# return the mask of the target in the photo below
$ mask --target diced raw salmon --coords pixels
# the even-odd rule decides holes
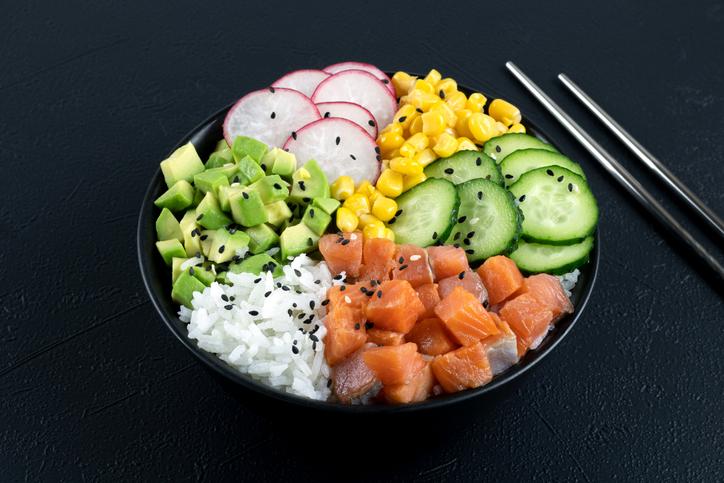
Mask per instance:
[[[390,279],[390,274],[395,265],[394,260],[396,249],[394,242],[385,238],[373,238],[365,240],[363,249],[362,266],[360,270],[360,279],[365,280],[372,280],[385,281]]]
[[[537,348],[547,333],[549,328],[552,323],[554,318],[553,313],[531,293],[524,293],[506,302],[500,310],[499,314],[502,320],[508,323],[510,327],[525,347],[533,349]]]
[[[565,293],[558,277],[543,273],[527,277],[524,281],[519,293],[530,293],[549,310],[553,313],[553,323],[564,315],[573,312],[573,305]]]
[[[458,345],[443,323],[437,317],[426,318],[417,322],[410,332],[406,334],[405,339],[410,342],[414,342],[417,346],[419,351],[423,354],[434,356],[446,353],[458,347]]]
[[[481,304],[487,303],[488,296],[487,291],[482,281],[477,273],[467,270],[446,278],[439,280],[438,287],[440,297],[444,298],[451,293],[456,286],[460,286],[475,296]]]
[[[435,358],[432,363],[432,369],[436,379],[445,392],[451,393],[471,388],[476,388],[488,383],[492,378],[492,371],[482,343],[460,348]]]
[[[362,346],[367,339],[363,323],[352,322],[350,314],[352,310],[343,308],[330,312],[325,319],[325,325],[327,329],[327,333],[324,338],[325,359],[331,367],[342,361]]]
[[[363,236],[361,232],[356,231],[351,233],[329,234],[322,236],[319,242],[319,250],[327,264],[331,273],[335,275],[345,272],[348,277],[355,278],[359,276],[359,272],[362,261],[363,243]]]
[[[477,271],[487,291],[490,305],[496,305],[504,301],[520,289],[523,282],[523,278],[514,261],[507,257],[501,255],[488,258],[477,270]]]
[[[426,364],[421,354],[417,353],[417,346],[413,343],[406,343],[398,346],[386,346],[369,349],[363,353],[363,357],[366,364],[376,375],[379,380],[385,385],[408,384]]]
[[[435,380],[430,363],[428,361],[419,373],[407,384],[391,385],[385,385],[382,390],[382,394],[388,402],[396,404],[403,404],[423,401],[427,399],[431,393]]]
[[[364,362],[362,355],[364,351],[375,346],[372,344],[366,344],[348,357],[333,367],[332,372],[332,392],[342,404],[349,404],[353,398],[357,398],[363,395],[373,387],[377,380],[375,374],[367,366]]]
[[[495,335],[500,332],[492,318],[476,297],[462,287],[456,286],[452,292],[439,303],[435,309],[435,313],[439,317],[456,340],[461,344],[467,346],[472,345],[488,336]]]
[[[420,317],[420,319],[435,317],[434,308],[440,301],[440,297],[437,284],[427,284],[419,286],[415,289],[420,300],[425,307],[425,312]]]
[[[367,320],[373,322],[377,328],[394,331],[405,334],[411,329],[420,315],[425,312],[425,307],[408,281],[404,280],[391,280],[382,283],[374,288],[374,294],[367,304],[365,312]]]
[[[500,374],[518,361],[518,357],[517,340],[516,336],[507,323],[501,320],[496,313],[489,313],[500,330],[500,334],[483,339],[482,343],[489,361],[493,375]]]
[[[429,262],[434,274],[435,281],[438,281],[453,276],[470,269],[468,264],[467,257],[463,249],[448,245],[442,246],[432,246],[427,248],[427,252],[429,257]]]
[[[366,320],[365,315],[365,308],[370,298],[360,289],[365,288],[366,292],[369,285],[360,283],[354,284],[334,286],[329,289],[327,293],[327,298],[329,299],[328,312],[339,311],[337,310],[345,311],[347,316],[350,320],[348,325],[351,327],[356,323],[362,323]]]
[[[405,335],[401,333],[377,328],[374,327],[367,330],[367,341],[382,346],[396,346],[405,343]]]
[[[413,288],[423,285],[433,283],[433,274],[428,262],[428,255],[425,249],[414,245],[407,244],[403,245],[398,245],[395,255],[395,267],[392,273],[392,279],[408,280]]]

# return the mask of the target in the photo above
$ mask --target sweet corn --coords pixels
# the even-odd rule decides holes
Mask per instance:
[[[452,127],[456,125],[457,117],[453,110],[448,104],[443,101],[440,101],[431,106],[430,111],[435,111],[440,112],[443,116],[448,127]]]
[[[346,232],[352,232],[357,228],[359,221],[358,217],[350,210],[344,207],[337,208],[336,217],[336,224],[339,230]]]
[[[377,217],[372,214],[364,214],[360,216],[359,217],[359,228],[363,228],[369,224],[378,224],[382,222],[377,218]]]
[[[354,182],[352,178],[348,176],[341,176],[333,182],[330,188],[331,193],[332,197],[340,201],[346,200],[354,191]]]
[[[519,109],[513,105],[502,99],[495,99],[490,104],[488,110],[488,114],[496,120],[501,122],[507,127],[520,122],[521,120],[521,114]]]
[[[388,154],[387,158],[390,159],[401,156],[400,155],[399,150],[399,148],[398,148],[388,153]]]
[[[468,138],[466,137],[459,137],[458,139],[457,137],[458,144],[457,151],[470,150],[478,150],[478,149],[474,142]]]
[[[428,82],[427,80],[423,80],[417,79],[419,80],[415,81],[413,90],[419,90],[431,94],[435,94],[434,83]]]
[[[447,133],[442,133],[438,138],[437,142],[432,149],[438,156],[442,157],[446,157],[451,155],[456,152],[458,146],[458,142],[456,138]]]
[[[438,92],[438,95],[442,98],[447,99],[448,96],[457,92],[457,84],[455,80],[451,78],[445,78],[438,82],[436,86],[435,86]],[[441,96],[441,92],[443,93]]]
[[[474,112],[481,112],[484,106],[487,101],[486,97],[480,93],[474,93],[469,96],[466,104],[466,108]]]
[[[378,135],[377,143],[381,150],[387,153],[402,146],[405,141],[401,134],[383,133],[379,136]]]
[[[431,69],[427,75],[424,79],[427,82],[434,86],[440,81],[442,77],[440,73],[440,72],[435,69]]]
[[[372,208],[372,214],[382,221],[385,222],[389,221],[394,216],[397,211],[397,203],[392,199],[379,196],[375,201]]]
[[[496,121],[491,117],[479,112],[474,112],[468,120],[468,127],[475,140],[479,142],[485,142],[498,134],[495,123]]]
[[[467,98],[464,93],[458,91],[446,94],[445,101],[454,111],[466,108]]]
[[[408,131],[410,135],[414,135],[422,132],[423,123],[422,121],[422,117],[420,116],[416,116],[412,121],[408,128]]]
[[[405,102],[410,104],[424,111],[427,111],[431,105],[440,100],[440,99],[437,95],[418,89],[413,89],[406,97]]]
[[[432,149],[428,148],[424,150],[417,153],[413,159],[419,163],[424,167],[425,167],[437,159],[438,157]]]
[[[470,132],[468,125],[468,121],[473,112],[468,109],[461,109],[456,111],[457,121],[455,127],[458,134],[465,137],[471,137],[472,135]]]
[[[355,193],[350,196],[344,201],[343,206],[351,211],[354,215],[359,216],[366,213],[370,213],[370,203],[369,199],[365,196],[359,193]]]
[[[390,160],[390,168],[395,171],[404,175],[418,174],[423,172],[423,166],[418,162],[411,158],[403,157],[397,157]]]
[[[362,181],[354,192],[360,194],[369,198],[374,194],[375,188],[368,180]]]
[[[384,237],[393,242],[395,241],[395,235],[393,231],[389,228],[385,228],[384,231]]]
[[[377,190],[382,194],[389,197],[394,198],[400,195],[403,189],[403,178],[402,174],[388,168],[383,171],[377,181],[376,186]]]
[[[405,142],[399,149],[401,157],[410,158],[414,157],[415,153],[416,155],[416,150],[414,146],[408,142]]]
[[[417,133],[408,138],[406,142],[410,144],[414,147],[417,152],[421,151],[425,149],[429,146],[429,140],[427,136],[423,133]]]
[[[425,174],[423,172],[411,175],[407,175],[403,177],[403,191],[406,191],[417,185],[421,183],[427,179]]]
[[[399,123],[393,122],[383,128],[380,134],[385,133],[387,133],[401,135],[403,134],[403,129],[402,127]]]
[[[363,228],[363,234],[365,239],[380,238],[385,238],[385,226],[381,222],[378,224],[369,224]]]
[[[407,94],[411,87],[414,83],[417,78],[410,75],[402,71],[397,71],[393,76],[391,80],[396,93],[397,97]]]
[[[508,132],[513,133],[526,133],[526,129],[523,125],[519,123],[515,123],[508,128]]]
[[[422,114],[421,116],[423,124],[422,132],[428,136],[432,136],[437,135],[443,132],[447,126],[445,119],[442,113],[438,111],[432,111]]]
[[[409,104],[406,104],[401,107],[394,116],[394,120],[401,126],[403,130],[407,129],[409,125],[415,117],[417,117],[418,113],[415,108],[415,107]]]

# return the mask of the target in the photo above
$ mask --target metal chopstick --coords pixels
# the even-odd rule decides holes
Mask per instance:
[[[661,222],[666,225],[694,250],[720,277],[724,279],[724,267],[695,239],[684,228],[635,178],[608,153],[528,77],[513,63],[508,61],[505,66],[523,85],[563,126],[569,133],[573,135],[594,158],[631,194],[652,214]]]
[[[561,82],[606,126],[650,169],[656,174],[682,199],[715,229],[720,237],[724,237],[724,222],[680,180],[672,173],[652,154],[636,140],[575,83],[567,76],[562,73],[557,76]]]

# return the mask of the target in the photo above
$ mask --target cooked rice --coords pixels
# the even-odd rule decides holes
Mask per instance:
[[[577,268],[573,271],[565,274],[558,277],[567,296],[570,297],[573,289],[577,283],[580,272]]]

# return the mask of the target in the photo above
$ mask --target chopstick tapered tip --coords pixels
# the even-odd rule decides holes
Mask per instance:
[[[505,64],[506,68],[507,68],[512,71],[518,68],[517,67],[512,61],[507,61]]]

